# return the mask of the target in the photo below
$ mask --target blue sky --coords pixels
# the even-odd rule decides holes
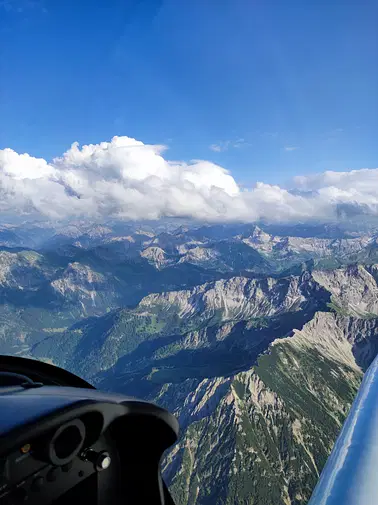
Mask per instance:
[[[226,167],[240,183],[250,184],[257,180],[281,184],[295,175],[334,170],[344,170],[378,166],[377,140],[378,136],[378,2],[366,0],[292,1],[216,0],[122,0],[64,1],[0,0],[0,149],[7,147],[49,160],[67,150],[74,140],[82,144],[109,140],[115,135],[127,135],[148,143],[169,145],[168,158],[176,160],[207,159]]]

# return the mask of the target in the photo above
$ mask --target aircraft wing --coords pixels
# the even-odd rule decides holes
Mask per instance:
[[[325,466],[308,505],[378,505],[378,356],[377,356],[366,373],[358,393],[345,423]]]

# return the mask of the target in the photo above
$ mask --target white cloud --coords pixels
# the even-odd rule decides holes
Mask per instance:
[[[164,156],[165,147],[145,144],[129,137],[114,137],[111,141],[81,147],[75,142],[66,153],[50,162],[8,149],[0,150],[0,212],[54,218],[87,217],[91,219],[114,217],[125,219],[156,219],[166,216],[183,216],[205,220],[231,220],[254,221],[261,219],[272,221],[285,221],[319,219],[333,219],[340,214],[340,208],[346,209],[353,208],[357,212],[378,214],[378,169],[367,169],[348,172],[328,172],[294,179],[294,191],[259,182],[251,189],[242,189],[227,170],[209,161],[195,160],[189,163],[168,161]]]
[[[209,147],[209,149],[215,152],[221,152],[226,149],[225,147],[219,144],[211,144]]]
[[[299,149],[298,147],[294,146],[286,146],[285,145],[284,150],[288,152],[294,151]]]
[[[237,138],[239,139],[233,141],[231,140],[222,141],[218,143],[209,145],[209,149],[215,152],[221,152],[226,151],[231,148],[239,148],[242,146],[247,144],[243,138]]]

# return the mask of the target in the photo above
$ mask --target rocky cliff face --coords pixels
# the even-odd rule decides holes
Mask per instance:
[[[259,279],[250,279],[243,277],[237,277],[226,280],[222,280],[198,286],[191,290],[175,291],[159,294],[153,294],[146,297],[139,303],[139,308],[149,310],[150,308],[157,309],[163,312],[175,307],[177,315],[181,318],[188,318],[196,314],[205,320],[211,318],[218,313],[221,321],[246,319],[255,317],[270,316],[280,313],[297,310],[310,298],[310,294],[318,299],[325,293],[313,280],[310,276],[305,275],[301,277],[292,277],[280,279],[269,278]]]
[[[165,473],[177,502],[181,504],[209,504],[213,503],[236,504],[250,503],[283,505],[307,503],[309,497],[343,422],[360,383],[362,373],[353,354],[352,335],[345,329],[360,322],[328,313],[317,313],[313,319],[291,337],[274,341],[266,354],[260,358],[257,365],[248,370],[231,376],[206,379],[196,384],[190,394],[186,393],[187,383],[165,385],[155,399],[170,408],[177,404],[176,412],[184,429],[180,442],[167,456],[164,467]],[[368,331],[364,335],[364,347],[369,346],[369,339],[377,337]]]
[[[172,262],[167,255],[164,250],[157,246],[149,246],[140,253],[141,257],[146,259],[153,265],[158,269],[160,269],[170,265]]]
[[[332,294],[332,301],[338,310],[356,315],[367,316],[377,314],[378,306],[378,289],[377,285],[378,271],[377,264],[367,268],[360,265],[352,265],[346,268],[328,272],[317,271],[312,274],[315,281],[320,284]]]
[[[104,275],[93,270],[89,266],[75,262],[70,264],[49,284],[56,294],[61,297],[63,305],[71,304],[79,306],[83,316],[103,314],[108,309],[116,307],[120,300],[116,286],[111,280]]]

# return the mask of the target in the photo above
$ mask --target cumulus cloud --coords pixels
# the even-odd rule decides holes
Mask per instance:
[[[58,219],[76,217],[87,217],[91,219],[102,219],[110,217],[122,219],[157,219],[163,217],[184,217],[212,221],[240,220],[245,221],[284,221],[320,219],[324,220],[338,218],[340,210],[353,207],[354,211],[378,213],[378,169],[367,169],[348,172],[326,172],[322,174],[294,178],[294,189],[289,190],[276,185],[265,184],[260,182],[250,189],[242,189],[227,170],[209,161],[194,160],[189,163],[168,161],[164,146],[150,145],[128,137],[114,137],[111,141],[93,145],[80,146],[75,142],[68,151],[51,162],[25,154],[20,154],[8,148],[0,151],[0,211],[7,214]]]

